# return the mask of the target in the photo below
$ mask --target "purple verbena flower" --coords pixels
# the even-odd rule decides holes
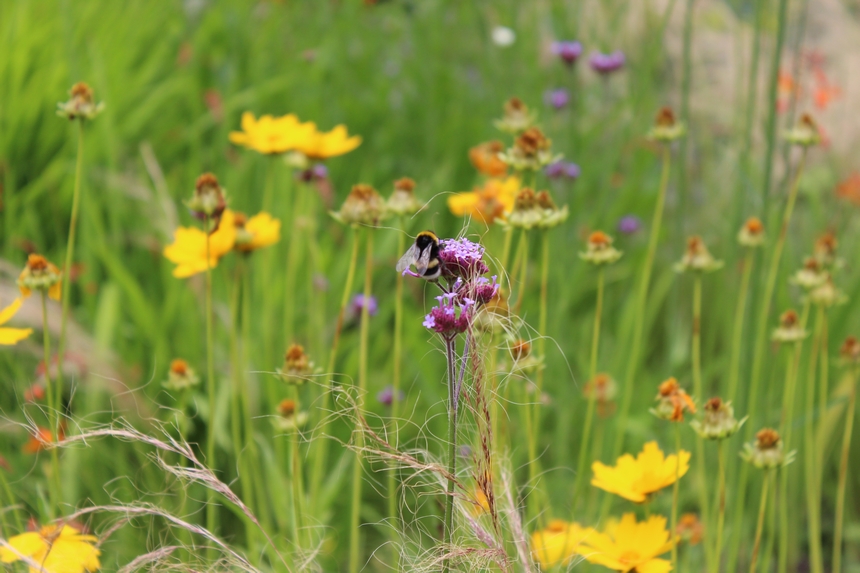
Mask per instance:
[[[360,315],[365,306],[365,297],[363,293],[359,293],[354,296],[352,300],[351,307],[352,313],[356,316]],[[366,303],[368,314],[371,316],[375,316],[378,311],[378,304],[376,298],[370,295]]]
[[[563,109],[569,102],[569,94],[567,90],[563,88],[558,88],[546,92],[544,97],[547,104],[558,110]]]
[[[545,167],[545,175],[551,179],[559,179],[564,178],[572,180],[578,179],[580,175],[580,168],[576,163],[564,161],[557,161]]]
[[[377,399],[382,405],[387,406],[391,406],[395,400],[395,396],[393,387],[389,385],[377,394]],[[404,400],[405,396],[402,390],[399,390],[396,399],[398,402],[402,402]]]
[[[566,65],[571,66],[575,63],[582,53],[583,49],[581,43],[577,41],[554,41],[551,46],[552,53],[560,57]]]
[[[607,75],[622,68],[625,63],[625,56],[619,49],[610,54],[606,54],[599,52],[593,52],[589,58],[589,64],[594,71],[602,75]]]
[[[436,297],[439,304],[431,309],[430,313],[426,315],[423,325],[427,328],[442,335],[447,338],[452,338],[456,335],[466,331],[470,321],[470,310],[475,301],[465,297],[460,297],[460,300],[454,300],[458,298],[457,293],[447,293]]]
[[[440,242],[440,252],[439,256],[443,264],[443,274],[450,278],[461,277],[467,280],[486,273],[490,270],[483,261],[484,247],[467,239],[445,239]]]
[[[484,277],[479,277],[470,288],[471,292],[471,299],[480,305],[486,304],[492,300],[498,293],[500,286],[497,282],[497,276],[493,275],[491,280]]]
[[[634,215],[628,215],[621,218],[618,223],[618,231],[626,235],[630,235],[636,233],[641,228],[642,224],[641,219]]]

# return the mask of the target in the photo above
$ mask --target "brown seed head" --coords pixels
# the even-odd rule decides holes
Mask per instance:
[[[523,188],[516,197],[515,202],[514,210],[529,210],[534,208],[536,204],[535,192],[530,188]]]
[[[37,254],[33,253],[28,256],[27,267],[31,272],[39,272],[47,270],[50,264],[44,256]]]
[[[544,209],[548,209],[553,210],[557,208],[548,190],[542,190],[536,194],[536,199],[538,206]]]
[[[247,222],[247,215],[241,212],[234,212],[234,226],[238,228],[244,228]]]
[[[195,186],[195,191],[199,194],[212,190],[216,190],[220,191],[219,183],[215,175],[211,173],[204,173],[198,177]]]
[[[521,99],[517,97],[512,97],[504,104],[504,110],[506,114],[511,113],[518,113],[526,111],[527,107]]]
[[[589,245],[595,248],[603,248],[607,247],[611,245],[613,241],[611,237],[605,233],[599,230],[593,232],[589,235],[588,240]]]
[[[673,127],[676,123],[676,119],[673,110],[667,106],[660,109],[657,114],[655,120],[655,124],[660,127]]]
[[[762,221],[757,217],[751,217],[745,222],[745,227],[748,233],[752,235],[759,235],[764,231],[764,227]]]
[[[677,393],[680,389],[680,385],[674,377],[671,377],[660,384],[659,389],[659,397],[668,397],[673,395]]]
[[[87,83],[83,82],[79,82],[74,84],[70,91],[71,97],[84,103],[93,103],[93,91]]]
[[[700,236],[694,235],[687,238],[687,252],[692,255],[698,254],[701,250],[703,246],[703,242]]]
[[[817,123],[809,113],[803,113],[801,116],[799,121],[800,125],[811,130],[817,131],[818,129]]]
[[[715,412],[719,411],[723,404],[721,397],[712,397],[704,404],[704,409],[709,412]]]
[[[826,256],[831,256],[835,254],[838,246],[838,240],[832,231],[828,231],[817,238],[814,247],[814,252],[819,255]]]
[[[809,271],[818,272],[821,270],[821,266],[819,262],[816,258],[812,257],[807,257],[804,261],[804,268]]]
[[[295,414],[296,410],[296,401],[289,399],[285,399],[280,402],[278,409],[281,416],[286,417],[291,417]]]
[[[853,336],[848,336],[845,340],[840,348],[840,354],[844,359],[856,362],[860,361],[860,340]]]
[[[792,309],[789,309],[783,313],[780,317],[780,326],[783,328],[793,328],[798,324],[799,320],[797,312]]]
[[[394,182],[394,186],[395,190],[411,193],[413,192],[416,185],[414,180],[408,177],[404,177],[399,179]]]
[[[170,368],[170,372],[178,376],[185,376],[188,372],[188,365],[186,361],[182,359],[174,359],[171,363]]]
[[[511,352],[515,360],[520,360],[530,355],[531,349],[531,345],[528,341],[524,340],[518,340],[511,345]]]
[[[765,450],[777,447],[781,439],[777,431],[770,428],[764,428],[756,434],[757,445],[759,449]]]
[[[549,149],[551,145],[551,140],[546,137],[539,128],[534,127],[530,127],[516,138],[514,145],[525,157],[536,157],[540,151]]]

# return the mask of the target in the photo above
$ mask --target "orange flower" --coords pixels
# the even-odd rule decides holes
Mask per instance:
[[[681,388],[676,379],[672,377],[660,384],[658,394],[656,398],[659,402],[658,406],[653,410],[654,414],[663,419],[675,422],[679,422],[683,421],[685,411],[692,413],[696,412],[695,404],[690,396]]]
[[[22,448],[23,453],[30,454],[34,454],[47,449],[48,444],[54,443],[53,434],[48,428],[38,427],[35,435],[31,436]],[[59,441],[64,440],[64,432],[61,427],[59,434]]]
[[[825,110],[833,100],[838,99],[842,94],[842,90],[837,86],[831,85],[822,70],[818,69],[814,71],[816,84],[812,95],[813,101],[816,107],[821,110]]]
[[[499,157],[499,153],[504,150],[503,144],[499,141],[490,141],[481,144],[470,149],[469,154],[469,158],[474,167],[480,172],[491,177],[499,177],[504,176],[507,172],[508,166]]]
[[[837,197],[846,200],[855,205],[860,206],[860,172],[854,172],[842,182],[837,185],[836,192]]]

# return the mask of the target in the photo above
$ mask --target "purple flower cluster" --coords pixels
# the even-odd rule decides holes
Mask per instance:
[[[328,177],[328,169],[324,164],[318,163],[311,167],[297,172],[297,178],[305,182],[326,180]]]
[[[582,54],[583,48],[580,42],[576,41],[556,41],[552,43],[551,48],[553,54],[561,58],[566,65],[571,66],[575,63]]]
[[[579,178],[580,174],[580,167],[575,163],[560,160],[550,164],[545,169],[545,175],[550,179],[563,179],[575,180]]]
[[[350,311],[355,316],[359,316],[366,305],[367,306],[368,316],[375,316],[378,312],[378,303],[375,297],[371,295],[365,303],[365,297],[363,293],[359,293],[353,296]]]
[[[425,316],[423,326],[446,337],[450,338],[467,330],[470,320],[470,309],[476,302],[467,297],[459,297],[456,292],[442,294],[436,298],[439,304],[431,309],[430,313]]]
[[[622,234],[629,235],[636,233],[642,227],[642,221],[636,215],[628,215],[621,218],[618,223],[618,229]]]
[[[560,110],[567,106],[570,98],[567,90],[563,88],[558,88],[546,92],[544,97],[547,104],[557,110]]]
[[[593,52],[589,58],[589,64],[594,71],[602,75],[607,75],[620,69],[625,65],[625,56],[619,49],[609,54],[605,54],[601,52]]]
[[[379,403],[385,406],[391,406],[395,400],[395,396],[394,392],[393,387],[389,385],[377,394],[377,399]],[[403,401],[405,397],[404,393],[401,389],[397,394],[396,400],[399,402]]]
[[[467,239],[445,239],[440,242],[440,250],[439,257],[443,264],[443,275],[449,278],[461,278],[468,281],[486,273],[490,270],[483,261],[484,247]]]

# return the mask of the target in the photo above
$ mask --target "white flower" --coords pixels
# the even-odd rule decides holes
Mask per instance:
[[[512,29],[504,26],[496,26],[492,31],[492,40],[495,45],[502,47],[507,47],[513,44],[516,39],[516,34]]]

